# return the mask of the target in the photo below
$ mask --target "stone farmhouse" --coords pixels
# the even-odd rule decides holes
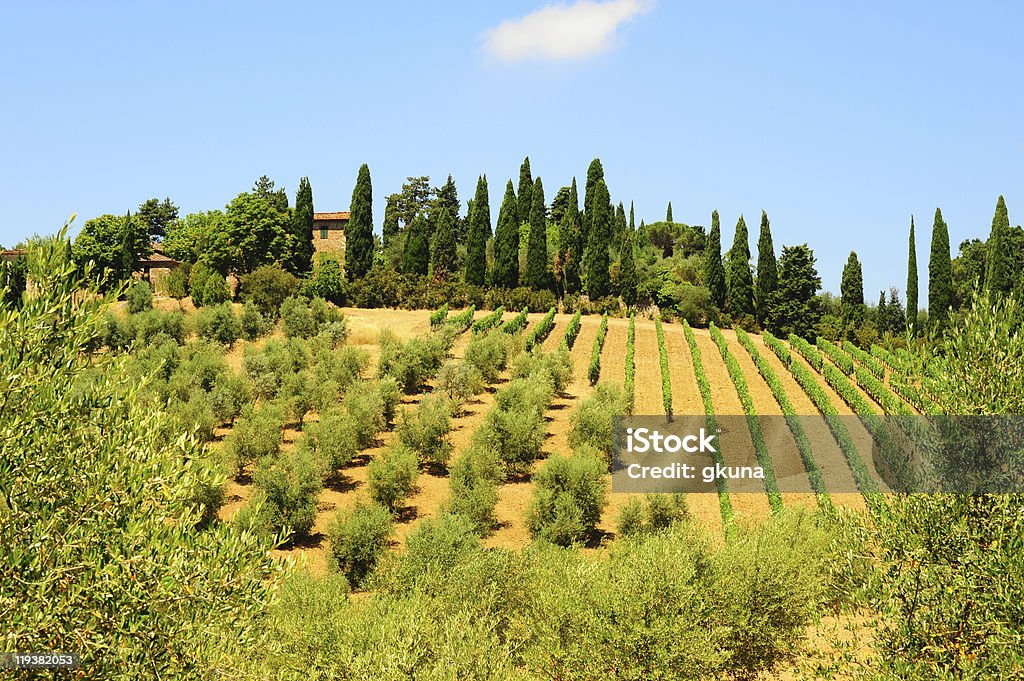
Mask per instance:
[[[328,254],[338,260],[343,262],[345,247],[345,230],[350,218],[350,212],[344,211],[340,212],[314,212],[313,243],[317,254]]]

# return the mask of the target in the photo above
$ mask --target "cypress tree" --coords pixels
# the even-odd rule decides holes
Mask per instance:
[[[603,167],[599,158],[593,159],[588,168],[585,190],[583,215],[580,223],[582,231],[583,239],[585,244],[589,244],[590,236],[591,217],[594,213],[593,206],[594,195],[597,183],[604,178]]]
[[[350,281],[363,278],[370,269],[373,261],[372,188],[369,167],[365,163],[360,166],[350,205],[350,219],[346,226],[345,267],[346,278]]]
[[[770,229],[770,225],[766,212],[762,210],[758,248],[756,299],[757,315],[758,322],[763,324],[768,315],[768,309],[772,300],[772,295],[778,286],[777,263]]]
[[[842,272],[841,287],[841,303],[847,315],[859,318],[864,305],[863,273],[861,264],[856,253],[852,250]]]
[[[432,235],[436,233],[438,219],[442,210],[446,208],[452,221],[452,232],[457,243],[459,238],[460,224],[459,212],[460,206],[456,186],[450,173],[445,183],[440,187],[435,189],[435,197],[430,207],[431,223],[430,227]]]
[[[587,279],[586,286],[588,295],[592,300],[608,295],[609,283],[609,261],[608,248],[611,225],[611,217],[608,212],[609,200],[609,193],[603,178],[600,178],[594,186],[592,208],[589,212],[590,225],[586,249],[587,257]]]
[[[385,247],[389,244],[392,238],[399,233],[400,202],[401,198],[400,194],[394,193],[387,196],[382,226],[382,242]]]
[[[711,228],[705,252],[705,283],[711,294],[711,302],[720,310],[725,310],[727,293],[726,282],[726,276],[721,254],[721,239],[719,215],[716,209],[712,214],[711,223]]]
[[[913,332],[917,322],[918,306],[918,285],[919,281],[917,263],[914,219],[912,215],[911,221],[909,241],[907,294],[907,300],[906,317],[909,326]]]
[[[486,175],[481,175],[478,180],[467,237],[467,249],[465,269],[465,279],[467,283],[479,286],[484,285],[486,278],[486,242],[491,233],[490,220],[489,199]]]
[[[518,261],[519,243],[519,210],[511,179],[507,182],[506,191],[500,209],[495,231],[494,250],[494,259],[492,275],[493,285],[505,288],[513,288],[518,285],[519,273]]]
[[[427,275],[430,261],[430,253],[429,238],[427,221],[423,214],[419,212],[407,228],[407,233],[403,256],[403,272],[408,274]]]
[[[301,275],[309,272],[312,268],[312,261],[315,250],[313,242],[314,209],[311,186],[307,177],[302,177],[299,182],[292,222],[292,230],[294,246],[291,261],[291,270],[294,274]]]
[[[941,210],[937,207],[933,225],[929,266],[929,287],[928,291],[929,299],[929,323],[940,331],[944,330],[952,300],[952,270],[948,228],[942,217]]]
[[[620,293],[624,302],[631,307],[637,303],[637,284],[638,280],[633,251],[633,231],[628,231],[624,234],[620,251],[619,285]]]
[[[561,256],[561,266],[563,274],[564,287],[565,293],[578,293],[581,289],[581,279],[582,259],[584,244],[580,220],[576,180],[574,176],[572,181],[568,202],[559,232],[560,239],[559,252]]]
[[[1013,287],[1013,282],[1009,235],[1010,228],[1007,210],[1004,198],[1001,194],[998,198],[990,235],[985,252],[985,289],[991,293],[998,295],[1009,294]]]
[[[621,201],[616,208],[614,213],[615,217],[614,231],[615,233],[615,245],[620,249],[627,229],[627,222],[624,207]]]
[[[730,313],[736,321],[741,315],[752,315],[754,311],[754,298],[753,283],[750,262],[749,239],[748,231],[742,214],[737,223],[733,245],[729,253],[729,259],[727,302]]]
[[[455,220],[447,206],[442,206],[437,214],[433,240],[430,246],[432,250],[431,257],[431,263],[435,277],[446,278],[448,274],[457,271],[456,237],[455,232]]]
[[[631,202],[629,214],[629,219],[628,228],[630,232],[635,232],[635,224],[634,205],[632,200]]]
[[[526,285],[535,289],[542,289],[546,287],[547,281],[547,249],[546,226],[546,205],[541,177],[537,177],[533,186],[531,196],[532,205],[530,211],[530,228],[527,249],[527,262]]]
[[[877,309],[876,324],[879,333],[883,334],[888,331],[892,331],[891,325],[890,312],[887,306],[886,301],[885,290],[881,291]]]
[[[529,223],[530,219],[532,207],[532,196],[533,182],[529,157],[527,155],[521,165],[520,170],[518,189],[518,200],[517,205],[518,209],[517,220],[517,224]]]
[[[669,201],[667,207],[666,218],[666,222],[673,223],[673,219],[672,206],[671,201]]]

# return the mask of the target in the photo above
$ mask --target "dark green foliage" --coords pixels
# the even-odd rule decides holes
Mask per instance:
[[[683,494],[648,494],[643,498],[634,498],[621,509],[617,522],[617,535],[621,537],[629,537],[648,536],[665,530],[688,516]]]
[[[595,184],[592,202],[589,191],[587,199],[593,205],[587,209],[586,275],[587,273],[586,290],[589,297],[593,299],[604,297],[609,292],[609,247],[611,223],[609,212],[609,192],[602,177]]]
[[[373,261],[373,226],[372,203],[372,187],[369,167],[365,163],[360,166],[350,205],[350,219],[346,226],[345,259],[345,276],[350,281],[363,278],[370,269]]]
[[[306,280],[301,290],[306,296],[321,298],[341,306],[345,301],[345,285],[340,264],[336,259],[328,257],[321,257],[311,278]]]
[[[671,202],[668,202],[666,213],[666,222],[671,223],[673,222],[672,206]]]
[[[149,282],[140,280],[135,282],[128,288],[126,293],[127,305],[129,313],[139,313],[153,308],[153,293]]]
[[[604,179],[603,167],[599,158],[594,158],[588,166],[584,200],[584,209],[582,226],[584,242],[589,246],[591,227],[593,223],[594,207],[597,202],[596,195],[597,183]],[[607,199],[603,203],[608,203]]]
[[[491,232],[490,209],[488,189],[486,176],[479,176],[472,210],[469,216],[469,225],[467,235],[467,249],[465,265],[465,281],[470,284],[480,286],[484,285],[486,278],[486,242]]]
[[[387,546],[388,539],[392,532],[392,517],[388,510],[377,504],[359,502],[347,515],[337,514],[328,529],[331,564],[345,576],[353,587],[360,587],[367,577],[371,573]]]
[[[426,216],[418,214],[406,228],[405,233],[405,241],[402,262],[402,273],[423,276],[429,272],[430,258],[429,227]]]
[[[578,293],[581,289],[581,277],[585,240],[578,207],[578,198],[575,178],[573,178],[563,219],[559,224],[559,252],[556,257],[555,268],[556,279],[560,282],[563,293]]]
[[[535,289],[547,288],[547,244],[546,221],[546,206],[543,186],[541,178],[537,176],[531,193],[530,228],[527,250],[527,256],[526,285]]]
[[[90,277],[105,291],[114,291],[118,285],[130,278],[135,263],[140,257],[148,255],[151,251],[148,225],[128,214],[124,216],[104,215],[87,221],[74,241],[72,255],[80,273],[85,273],[88,262],[94,263]]]
[[[231,300],[231,295],[225,279],[221,274],[214,272],[207,279],[203,288],[202,299],[202,305],[207,306],[217,305],[227,302]]]
[[[519,275],[519,223],[517,203],[511,179],[507,183],[505,193],[499,213],[494,242],[494,263],[492,273],[493,285],[506,288],[513,288],[518,285]]]
[[[564,338],[564,342],[567,348],[571,350],[579,333],[581,326],[581,318],[582,312],[577,309],[567,326]]]
[[[730,313],[734,319],[754,314],[754,295],[752,275],[750,265],[750,256],[748,231],[742,214],[737,223],[733,245],[728,254],[728,281],[727,304]]]
[[[385,248],[389,245],[391,241],[399,232],[399,214],[400,210],[399,205],[401,196],[398,194],[387,195],[386,204],[382,226],[382,242]]]
[[[778,278],[777,265],[767,212],[762,211],[758,248],[756,295],[757,320],[762,324],[770,315],[769,308],[773,301],[773,295],[778,286]]]
[[[712,225],[705,251],[705,257],[704,272],[705,284],[711,295],[711,302],[720,310],[724,310],[726,306],[727,291],[726,280],[726,275],[721,255],[721,236],[718,211],[714,210],[712,214]]]
[[[429,320],[432,331],[435,330],[439,327],[444,324],[447,319],[449,312],[449,307],[447,303],[439,309],[431,313]]]
[[[188,290],[194,306],[199,307],[203,305],[203,296],[205,287],[208,280],[216,272],[207,264],[200,262],[191,267],[188,283]]]
[[[253,479],[257,492],[250,501],[252,512],[252,522],[259,528],[276,534],[282,532],[289,537],[306,537],[313,526],[317,509],[317,496],[322,488],[321,469],[311,454],[302,449],[275,458],[262,461]],[[240,525],[245,521],[235,519]]]
[[[265,265],[242,277],[240,283],[240,297],[243,302],[253,302],[259,309],[261,313],[271,319],[277,319],[282,302],[296,291],[299,283],[298,279],[291,274],[274,265]],[[202,265],[197,265],[193,269],[193,273]]]
[[[527,514],[527,525],[533,538],[563,546],[569,546],[586,541],[596,526],[607,500],[607,485],[603,477],[608,467],[597,454],[584,447],[569,457],[559,454],[553,455],[538,472],[533,480],[536,484],[533,499]]]
[[[775,301],[770,308],[770,314],[766,322],[767,327],[775,333],[808,335],[815,333],[821,317],[821,307],[816,295],[821,286],[821,279],[816,270],[813,252],[806,244],[796,246],[784,246],[779,262],[779,286],[775,295]]]
[[[251,302],[247,302],[243,307],[239,320],[241,337],[249,341],[253,341],[269,333],[273,327],[272,323],[263,316],[255,304]]]
[[[172,202],[168,196],[162,202],[155,198],[149,199],[139,205],[136,218],[147,231],[150,239],[159,239],[164,237],[169,226],[178,219],[179,207]]]
[[[458,267],[456,252],[456,244],[455,221],[458,217],[453,215],[446,206],[439,209],[434,230],[434,238],[430,246],[431,250],[431,264],[434,277],[444,278],[453,272],[457,271]]]
[[[513,205],[517,210],[515,216],[517,225],[531,222],[531,213],[533,204],[532,197],[532,193],[534,185],[534,181],[532,177],[528,155],[521,164],[520,171],[518,189],[518,195],[519,203]]]
[[[311,186],[307,177],[303,177],[299,180],[291,226],[291,239],[290,257],[285,261],[291,272],[300,275],[307,273],[312,269],[312,263],[315,250],[313,242],[314,208]]]
[[[464,361],[478,370],[486,383],[493,383],[497,380],[499,373],[505,369],[514,345],[514,339],[503,333],[489,333],[485,335],[475,336],[466,348],[464,355]]]
[[[484,332],[498,325],[501,321],[504,311],[504,307],[499,307],[492,312],[476,321],[472,325],[472,332],[476,334]]]
[[[302,296],[293,296],[284,300],[280,307],[282,326],[285,335],[290,338],[311,338],[328,329],[334,334],[344,338],[346,333],[344,317],[340,311],[320,298],[306,298]]]
[[[241,474],[247,465],[266,457],[271,457],[277,453],[282,441],[283,414],[277,407],[263,406],[259,408],[246,407],[242,412],[226,442],[227,451],[237,475]]]
[[[234,312],[231,304],[227,302],[206,307],[197,312],[195,319],[197,333],[200,338],[231,347],[241,336],[241,328],[240,323]]]
[[[989,293],[1002,294],[1008,294],[1012,291],[1015,278],[1021,273],[1012,271],[1013,264],[1010,249],[1009,237],[1010,227],[1007,209],[1004,198],[1001,194],[998,198],[989,238],[986,247],[985,276],[984,286]]]
[[[637,286],[638,278],[634,257],[633,232],[628,230],[623,237],[620,253],[619,288],[623,301],[629,307],[636,305],[638,298]]]
[[[293,224],[286,195],[283,189],[274,189],[274,182],[264,176],[259,179],[251,192],[244,192],[235,197],[228,205],[225,215],[218,228],[212,231],[204,246],[202,258],[222,273],[229,272],[248,273],[262,265],[285,261],[288,257],[290,232]]]
[[[351,413],[338,407],[333,407],[321,413],[318,422],[304,424],[302,446],[311,450],[320,459],[325,462],[330,471],[349,465],[359,450],[359,432],[366,429],[366,424],[358,423]]]
[[[462,516],[470,522],[478,533],[486,534],[496,526],[495,509],[498,499],[496,484],[501,480],[504,471],[501,462],[495,457],[495,451],[473,446],[456,459],[449,472],[450,486],[450,497],[446,507],[448,512]]]
[[[385,449],[382,454],[371,461],[367,471],[369,492],[372,500],[394,513],[399,509],[399,504],[407,498],[411,492],[418,476],[417,459],[416,453],[406,445],[396,444]]]
[[[851,252],[843,270],[841,284],[841,298],[844,318],[851,321],[856,322],[862,319],[864,311],[864,292],[862,266],[855,252]]]
[[[937,208],[935,214],[933,226],[929,264],[928,315],[929,323],[940,332],[945,329],[952,303],[952,268],[948,229],[942,217],[941,210]]]
[[[919,283],[916,248],[914,219],[912,215],[909,239],[908,268],[908,276],[906,293],[907,297],[907,302],[906,313],[908,326],[912,328],[916,326],[918,307],[918,289]]]
[[[527,307],[524,307],[517,315],[510,320],[504,323],[501,327],[502,332],[509,335],[514,335],[524,330],[527,324],[527,315],[529,311]]]
[[[602,317],[598,331],[593,346],[588,371],[588,377],[591,385],[596,385],[600,376],[601,362],[601,355],[607,332],[608,317],[606,313]]]
[[[460,210],[460,205],[456,186],[450,173],[442,187],[434,188],[435,197],[429,207],[431,234],[436,238],[439,224],[438,220],[442,211],[447,210],[451,219],[453,244],[461,243],[464,239],[462,221],[459,216]],[[454,267],[445,271],[452,272],[456,271]],[[451,251],[455,251],[454,245]],[[432,252],[434,247],[432,242]]]

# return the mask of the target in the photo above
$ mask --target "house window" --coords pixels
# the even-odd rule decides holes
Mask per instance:
[[[320,239],[324,240],[328,238],[328,229],[326,228],[321,228],[320,233]]]

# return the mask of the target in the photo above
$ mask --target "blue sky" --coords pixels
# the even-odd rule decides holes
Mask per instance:
[[[747,218],[753,250],[761,209],[771,218],[776,246],[807,242],[814,248],[826,290],[837,291],[842,266],[851,248],[863,259],[868,300],[888,285],[906,286],[906,231],[915,213],[924,292],[930,227],[935,206],[942,206],[955,250],[961,239],[987,235],[997,195],[1005,194],[1012,224],[1019,224],[1024,206],[1024,4],[1006,3],[737,3],[618,0],[605,6],[547,8],[546,2],[416,3],[17,3],[0,10],[0,58],[4,69],[0,119],[0,243],[8,246],[33,233],[52,233],[75,211],[78,223],[105,212],[122,213],[149,197],[169,195],[185,212],[219,208],[265,173],[293,194],[300,175],[310,176],[317,210],[347,210],[358,166],[365,161],[372,171],[377,229],[387,194],[398,190],[406,175],[430,175],[437,185],[452,172],[463,200],[471,196],[478,173],[488,174],[494,216],[505,184],[528,153],[550,196],[575,175],[582,181],[591,158],[601,157],[614,201],[636,202],[637,219],[659,220],[671,199],[676,221],[708,225],[712,208],[720,210],[726,247],[740,212]]]

